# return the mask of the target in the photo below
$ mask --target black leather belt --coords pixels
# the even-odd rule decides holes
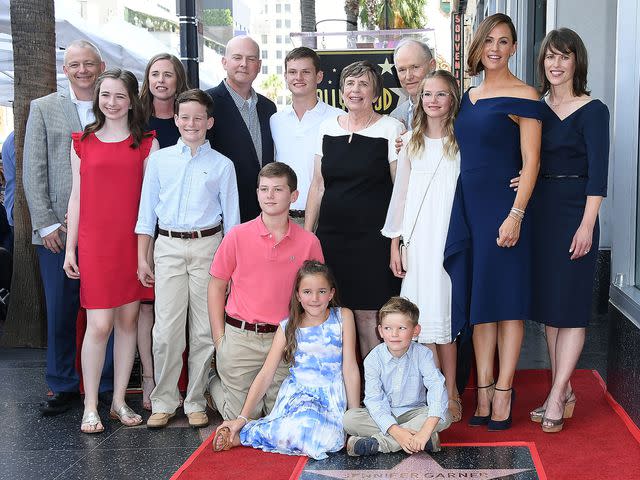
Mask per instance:
[[[173,231],[169,231],[159,228],[158,231],[159,235],[166,236],[172,238],[189,239],[193,239],[211,236],[216,234],[221,231],[221,225],[217,226],[209,229],[197,231],[185,232]]]
[[[226,315],[226,323],[233,326],[244,330],[251,331],[258,333],[273,333],[277,331],[278,327],[277,325],[265,324],[257,324],[245,322]]]
[[[292,218],[304,218],[305,216],[305,211],[303,210],[290,210],[289,212],[289,216]]]
[[[585,175],[559,175],[545,174],[541,174],[541,177],[545,179],[582,179],[589,178]]]

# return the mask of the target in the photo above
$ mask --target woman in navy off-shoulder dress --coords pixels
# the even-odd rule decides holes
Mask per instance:
[[[474,327],[473,340],[477,370],[478,404],[470,426],[488,425],[489,430],[501,430],[511,427],[512,383],[523,337],[523,320],[531,318],[531,221],[523,216],[538,174],[542,108],[536,90],[516,78],[508,69],[509,57],[515,53],[516,32],[510,18],[502,13],[487,17],[480,25],[470,48],[468,63],[469,72],[474,75],[484,70],[485,76],[481,85],[465,93],[455,125],[455,132],[461,154],[461,170],[445,250],[445,266],[452,279],[452,313],[454,324],[466,316]],[[509,179],[517,175],[522,170],[517,194],[509,188]],[[499,354],[499,376],[494,378],[494,359],[497,346]]]
[[[545,324],[552,369],[553,385],[544,405],[531,411],[531,420],[542,423],[542,429],[548,433],[562,430],[563,418],[572,417],[575,400],[569,381],[583,347],[586,327],[590,319],[594,276],[599,243],[598,211],[603,198],[606,194],[609,145],[609,111],[601,101],[591,98],[587,89],[587,52],[580,38],[575,32],[563,28],[549,33],[542,44],[538,64],[545,97],[542,102],[546,110],[543,129],[540,174],[533,200],[534,258],[533,277],[533,319]]]

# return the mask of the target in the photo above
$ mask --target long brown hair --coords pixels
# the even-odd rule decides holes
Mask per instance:
[[[337,296],[336,281],[330,269],[324,264],[315,260],[306,260],[300,268],[297,273],[290,302],[290,309],[289,318],[285,330],[285,348],[283,352],[283,361],[289,365],[293,364],[295,353],[297,349],[297,342],[296,333],[304,317],[304,310],[298,298],[297,293],[302,279],[311,275],[320,275],[325,278],[331,289],[334,289],[334,295],[329,303],[329,307],[339,307],[339,302]]]
[[[556,52],[567,54],[573,53],[575,58],[575,69],[572,84],[572,94],[575,96],[590,95],[590,92],[587,87],[588,57],[587,50],[580,36],[573,30],[566,28],[562,28],[550,31],[543,40],[540,47],[538,58],[538,73],[541,84],[540,92],[544,95],[550,90],[550,83],[546,77],[544,65],[546,54]]]
[[[118,68],[114,68],[105,71],[99,76],[95,86],[93,102],[93,112],[95,117],[95,121],[87,125],[81,138],[82,141],[91,133],[99,131],[105,125],[105,116],[99,107],[100,88],[103,82],[108,78],[122,81],[127,91],[130,102],[130,107],[128,113],[128,125],[132,138],[131,148],[138,148],[141,142],[142,138],[151,135],[144,133],[143,128],[142,110],[140,101],[138,97],[138,82],[134,74],[129,71]]]
[[[507,15],[502,13],[497,13],[485,18],[479,25],[474,35],[468,51],[467,62],[467,73],[471,76],[477,75],[484,70],[484,66],[481,61],[483,51],[485,42],[490,33],[497,25],[506,24],[510,31],[512,36],[512,40],[514,44],[517,42],[517,35],[516,30],[511,18]]]
[[[420,155],[425,147],[424,137],[427,131],[428,117],[422,105],[422,95],[427,80],[434,78],[439,78],[445,81],[447,85],[447,90],[451,97],[451,107],[445,121],[443,142],[444,152],[446,157],[453,159],[458,151],[458,147],[454,133],[454,121],[458,113],[460,102],[460,90],[454,76],[449,72],[445,70],[436,70],[436,71],[428,73],[422,81],[418,89],[418,97],[420,104],[415,107],[415,112],[412,121],[412,130],[411,137],[407,146],[407,154],[410,158],[414,158]]]
[[[158,60],[167,60],[171,62],[176,76],[176,88],[175,97],[179,96],[180,94],[189,89],[186,73],[183,65],[179,59],[170,53],[159,53],[152,57],[146,65],[143,82],[141,89],[140,98],[142,105],[144,116],[145,124],[148,123],[151,116],[155,115],[153,103],[154,97],[150,90],[149,79],[149,75],[152,67]]]

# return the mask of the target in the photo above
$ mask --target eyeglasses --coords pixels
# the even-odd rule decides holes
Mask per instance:
[[[438,102],[442,101],[451,95],[451,93],[442,91],[436,92],[435,92],[426,91],[422,92],[421,97],[426,100],[430,100],[434,99]]]
[[[396,69],[399,77],[405,77],[409,72],[416,73],[422,70],[425,66],[424,64],[422,65],[412,65],[408,67],[401,67]]]

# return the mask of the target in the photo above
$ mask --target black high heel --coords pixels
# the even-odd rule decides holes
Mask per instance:
[[[490,411],[488,416],[482,416],[474,415],[469,419],[468,426],[474,427],[486,425],[489,423],[491,416],[491,403],[490,405]],[[476,390],[488,388],[495,387],[495,381],[489,385],[480,387],[476,387]]]
[[[515,391],[513,388],[505,389],[501,389],[495,386],[495,390],[505,392],[511,391],[511,397],[509,413],[508,418],[504,420],[496,420],[490,419],[488,422],[488,431],[499,431],[506,430],[510,428],[512,424],[512,409],[515,399]]]

